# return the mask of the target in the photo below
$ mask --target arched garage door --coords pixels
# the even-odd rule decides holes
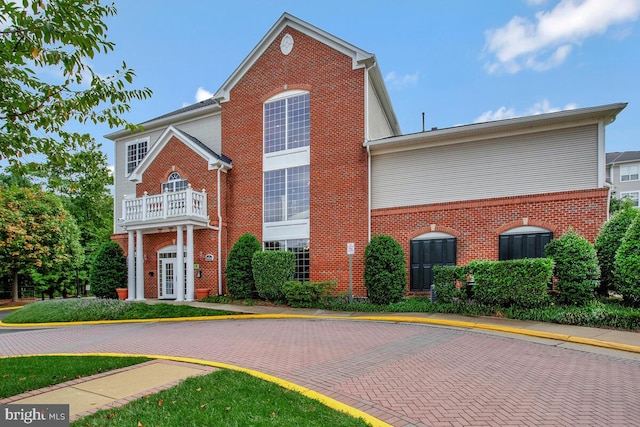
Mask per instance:
[[[450,235],[443,233],[435,232],[425,234],[412,240],[410,246],[410,261],[411,267],[410,290],[413,292],[424,292],[429,291],[433,280],[433,267],[437,265],[445,265],[456,266],[456,238]]]

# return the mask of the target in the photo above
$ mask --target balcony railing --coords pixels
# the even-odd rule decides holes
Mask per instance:
[[[195,191],[189,186],[186,190],[174,192],[165,192],[161,194],[153,195],[148,195],[146,191],[143,196],[135,199],[123,199],[123,205],[122,220],[124,224],[136,222],[150,222],[182,217],[208,220],[207,205],[207,197],[205,189],[201,192]]]

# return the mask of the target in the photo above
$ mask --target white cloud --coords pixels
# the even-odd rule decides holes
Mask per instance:
[[[535,22],[527,18],[515,16],[503,27],[486,31],[486,51],[496,58],[485,66],[490,73],[501,71],[515,73],[523,69],[546,70],[562,64],[571,52],[574,45],[578,45],[585,39],[605,32],[613,25],[636,20],[640,14],[640,0],[561,0],[552,10],[535,13]]]
[[[407,88],[414,87],[417,85],[419,78],[418,72],[411,74],[399,75],[394,71],[388,73],[385,77],[385,83],[391,87],[395,89],[401,90]]]
[[[198,87],[197,92],[196,90],[195,98],[196,102],[200,102],[208,99],[212,97],[213,93],[208,91],[202,87]]]
[[[513,107],[509,108],[502,106],[495,110],[487,110],[474,120],[474,123],[478,123],[492,121],[501,120],[518,117],[541,114],[575,109],[579,107],[574,103],[570,103],[562,107],[553,107],[547,99],[543,99],[542,101],[534,104],[525,111],[523,112],[517,112]]]

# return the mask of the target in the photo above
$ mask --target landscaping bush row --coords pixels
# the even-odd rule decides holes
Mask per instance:
[[[474,261],[465,266],[434,266],[434,282],[435,294],[439,302],[446,303],[458,303],[473,299],[478,304],[492,307],[496,306],[505,307],[514,306],[524,308],[531,308],[545,306],[548,302],[548,295],[547,291],[553,275],[553,260],[545,258],[538,259],[527,259],[504,261]]]

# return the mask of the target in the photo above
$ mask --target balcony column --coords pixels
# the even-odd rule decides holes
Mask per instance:
[[[143,239],[143,235],[141,230],[136,230],[136,263],[135,268],[136,274],[135,279],[136,285],[135,300],[144,300],[144,258]]]
[[[186,301],[194,301],[194,235],[193,237],[194,225],[187,225],[187,236],[186,249],[187,253],[186,264]]]
[[[177,231],[176,247],[177,255],[177,278],[176,282],[177,286],[176,299],[178,301],[185,301],[185,283],[184,279],[185,273],[184,261],[185,263],[184,255],[183,226],[180,225],[176,227]]]
[[[127,300],[131,300],[135,299],[136,291],[136,274],[135,270],[136,266],[135,255],[135,239],[133,231],[128,231],[128,241],[127,264],[128,268],[127,273],[127,278],[128,296]]]

